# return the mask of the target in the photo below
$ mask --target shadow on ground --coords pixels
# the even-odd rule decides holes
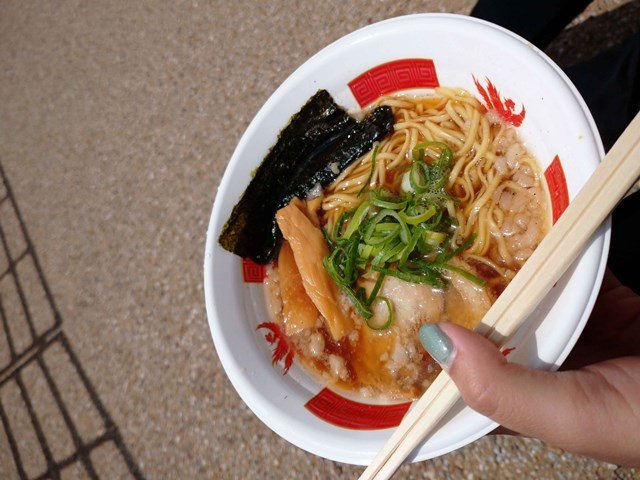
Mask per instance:
[[[4,170],[0,164],[0,419],[5,435],[0,434],[0,478],[41,479],[80,478],[131,478],[139,480],[144,478],[127,448],[116,425],[101,401],[62,329],[62,322]]]

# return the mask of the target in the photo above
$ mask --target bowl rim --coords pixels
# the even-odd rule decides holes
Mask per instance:
[[[363,465],[367,464],[358,459],[349,459],[348,455],[338,456],[329,453],[298,434],[294,434],[269,417],[270,413],[260,402],[266,402],[264,397],[240,372],[241,367],[235,362],[226,341],[214,332],[219,321],[214,303],[214,272],[213,251],[217,242],[215,227],[221,219],[221,200],[226,194],[231,180],[228,172],[234,170],[240,159],[238,152],[253,134],[272,104],[277,103],[290,84],[295,83],[305,66],[328,50],[332,50],[341,43],[347,43],[355,37],[395,23],[400,24],[404,22],[440,18],[458,22],[478,24],[500,32],[529,47],[550,66],[570,90],[581,109],[588,124],[601,161],[604,156],[604,148],[594,120],[583,98],[566,74],[542,51],[525,39],[505,28],[487,21],[464,15],[448,13],[422,13],[399,16],[376,22],[353,31],[328,44],[306,60],[299,66],[280,84],[259,109],[239,140],[226,167],[215,196],[206,237],[204,260],[204,289],[206,309],[209,328],[219,360],[234,388],[243,401],[266,426],[287,441],[304,450],[331,460]],[[595,303],[605,271],[609,248],[611,222],[609,217],[592,238],[602,238],[603,243],[594,283],[576,328],[550,370],[554,371],[558,369],[570,353],[582,332]],[[470,443],[487,434],[499,425],[488,418],[490,423],[485,427],[459,441],[424,456],[418,448],[411,461],[421,461],[448,453]]]

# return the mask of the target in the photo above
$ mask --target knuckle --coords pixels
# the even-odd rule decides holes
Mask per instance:
[[[499,396],[495,394],[495,384],[488,378],[475,378],[469,382],[461,393],[467,405],[476,411],[488,417],[494,417],[500,408]]]

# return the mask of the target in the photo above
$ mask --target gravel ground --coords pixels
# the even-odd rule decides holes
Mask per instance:
[[[362,468],[323,460],[294,447],[270,431],[246,407],[230,385],[213,348],[205,315],[201,271],[207,222],[219,180],[239,138],[254,114],[279,84],[314,52],[356,28],[393,16],[419,12],[470,12],[472,1],[244,2],[77,2],[4,1],[0,6],[0,159],[30,237],[24,235],[10,197],[0,203],[0,220],[9,248],[9,259],[0,259],[0,293],[17,349],[27,349],[21,365],[0,342],[0,417],[0,478],[34,478],[63,466],[62,478],[355,478]],[[396,478],[568,478],[640,478],[639,472],[588,459],[527,439],[494,435],[433,461],[402,467]],[[625,2],[597,0],[577,19],[568,35],[549,50],[563,65],[584,58],[582,23]],[[16,325],[25,297],[35,324],[34,331]],[[611,42],[613,29],[599,24],[592,29]],[[24,294],[17,293],[12,278],[18,278]],[[40,260],[35,263],[30,239]]]

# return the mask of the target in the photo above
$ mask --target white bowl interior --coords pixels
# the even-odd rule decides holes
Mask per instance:
[[[565,173],[569,197],[573,198],[600,161],[603,151],[595,125],[582,99],[563,73],[544,54],[527,42],[501,28],[471,18],[444,14],[426,14],[397,18],[366,27],[343,38],[316,54],[289,77],[264,105],[245,132],[229,164],[219,189],[208,230],[205,260],[205,292],[210,328],[220,360],[234,386],[244,401],[265,424],[290,442],[310,452],[333,460],[367,465],[391,434],[391,429],[367,431],[347,429],[330,424],[310,413],[303,405],[322,388],[295,365],[285,376],[280,367],[271,365],[271,350],[256,325],[269,320],[261,285],[243,282],[240,259],[222,249],[216,242],[221,228],[249,181],[251,172],[266,154],[289,119],[319,88],[326,88],[341,105],[353,111],[359,108],[347,84],[358,75],[379,64],[403,58],[428,58],[434,60],[440,85],[462,87],[477,94],[472,75],[483,81],[487,77],[497,86],[501,94],[526,107],[526,118],[518,132],[544,171],[558,154]],[[601,282],[608,249],[609,224],[602,227],[579,259],[534,313],[528,326],[508,343],[516,348],[509,360],[541,368],[558,368],[574,345],[590,313]],[[495,423],[460,404],[414,455],[414,460],[423,460],[451,451],[480,437],[495,427]]]

